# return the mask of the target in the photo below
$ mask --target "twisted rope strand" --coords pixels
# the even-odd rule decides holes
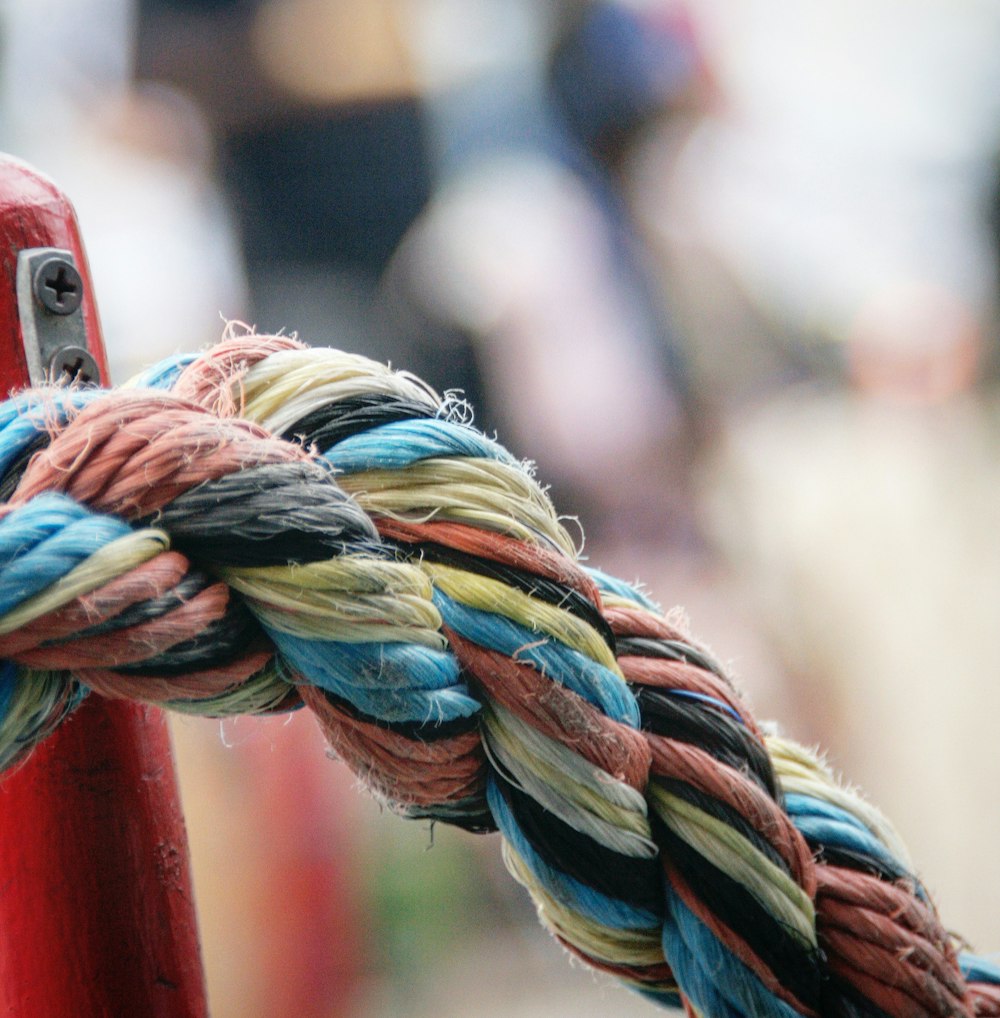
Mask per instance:
[[[960,951],[940,923],[892,827],[807,751],[760,728],[722,669],[647,598],[621,582],[580,566],[572,541],[529,468],[469,425],[465,410],[413,377],[351,354],[305,347],[290,338],[230,333],[204,354],[171,358],[116,392],[59,391],[17,397],[0,409],[0,766],[12,766],[92,691],[209,715],[309,708],[335,751],[393,810],[482,832],[500,830],[506,866],[533,898],[541,921],[568,950],[652,999],[702,1018],[944,1016],[1000,1015],[1000,967]]]

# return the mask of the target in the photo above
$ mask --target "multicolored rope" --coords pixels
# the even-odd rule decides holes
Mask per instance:
[[[160,364],[121,390],[35,390],[0,406],[0,767],[12,767],[93,691],[211,716],[311,708],[337,754],[396,812],[501,834],[506,865],[533,897],[542,922],[569,951],[655,1000],[701,1018],[1000,1016],[1000,966],[963,953],[939,920],[891,826],[808,751],[759,727],[720,666],[637,590],[581,565],[567,531],[527,466],[471,427],[461,401],[440,398],[418,379],[354,355],[306,347],[287,337],[230,336],[213,349]]]

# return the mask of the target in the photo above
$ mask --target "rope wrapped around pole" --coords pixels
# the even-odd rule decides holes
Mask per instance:
[[[580,564],[570,537],[529,468],[471,426],[463,402],[439,396],[418,379],[358,356],[234,331],[205,353],[172,358],[117,391],[48,388],[19,395],[0,408],[0,767],[14,766],[89,694],[142,701],[206,716],[312,709],[336,754],[396,813],[501,835],[506,865],[531,894],[542,922],[569,951],[656,1001],[704,1018],[827,1016],[846,1018],[1000,1015],[1000,967],[965,952],[943,925],[892,827],[858,794],[840,784],[815,755],[757,724],[721,667],[639,591]]]

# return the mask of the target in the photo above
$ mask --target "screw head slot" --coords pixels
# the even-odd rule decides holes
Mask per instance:
[[[43,261],[34,272],[33,287],[36,298],[46,310],[57,315],[70,315],[80,307],[83,294],[83,281],[77,270],[68,260],[55,256]]]
[[[99,384],[100,379],[99,368],[93,356],[84,348],[77,346],[67,346],[57,351],[52,357],[49,363],[49,376],[53,382],[62,383]]]

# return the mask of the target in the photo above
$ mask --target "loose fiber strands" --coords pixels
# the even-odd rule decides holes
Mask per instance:
[[[386,416],[392,415],[393,420],[380,419],[377,411],[380,395],[386,398],[386,403],[390,402],[388,396],[392,391],[392,386],[383,369],[373,369],[373,374],[378,376],[377,383],[373,385],[367,401],[363,400],[358,387],[357,362],[351,365],[350,378],[351,390],[344,395],[345,404],[349,399],[351,404],[345,407],[345,417],[350,418],[351,423],[341,425],[338,421],[334,409],[325,409],[319,404],[309,407],[307,417],[311,417],[313,421],[321,421],[327,435],[335,434],[339,431],[342,445],[358,434],[358,421],[365,417],[371,431],[390,424],[395,425],[400,420],[399,406],[403,399],[397,394],[391,400],[392,405]],[[377,445],[374,452],[367,452],[368,460],[358,459],[358,454],[352,451],[353,461],[345,455],[344,462],[349,465],[363,465],[369,470],[373,462],[383,467],[390,460],[398,464],[414,462],[412,455],[408,449],[405,456],[395,449],[391,453],[384,453],[380,459],[373,458],[378,455]],[[305,378],[314,379],[318,377],[319,372],[306,369],[301,372]],[[421,420],[427,421],[427,408],[425,404],[420,407]],[[321,441],[313,435],[305,434],[305,440]],[[387,506],[387,514],[398,512],[395,506]],[[673,678],[676,685],[680,668],[675,668]],[[359,405],[364,405],[365,411],[363,415],[359,415],[358,410]],[[336,448],[330,451],[331,461],[335,461]],[[318,382],[310,382],[312,388],[320,387]],[[426,554],[426,546],[420,551]],[[685,677],[694,682],[690,675]],[[696,688],[687,692],[697,692]],[[440,454],[437,448],[434,454]],[[335,357],[327,357],[333,361]],[[711,692],[719,693],[716,689]],[[336,383],[322,383],[328,385]]]
[[[425,526],[438,525],[439,512],[435,505],[421,507],[419,496],[406,501],[405,492],[409,478],[394,482],[384,475],[387,467],[404,472],[421,463],[420,444],[414,437],[417,432],[427,451],[423,467],[435,467],[448,443],[460,456],[467,452],[466,445],[450,436],[434,441],[427,436],[438,420],[428,417],[426,405],[421,405],[417,419],[405,430],[399,408],[402,398],[392,394],[392,386],[383,368],[373,368],[371,373],[376,379],[366,400],[359,395],[357,361],[350,365],[350,392],[344,396],[344,411],[351,424],[339,424],[335,407],[322,407],[321,396],[303,417],[324,428],[325,439],[318,438],[319,428],[313,434],[298,421],[294,430],[303,434],[303,440],[317,442],[332,462],[339,463],[349,476],[342,481],[346,486],[364,493],[367,508],[373,513],[383,535],[414,525],[394,518],[411,514],[411,520],[431,519]],[[689,646],[687,654],[677,655],[676,640],[660,640],[652,660],[642,655],[649,653],[648,641],[664,634],[643,632],[628,640],[633,671],[654,684],[669,683],[672,698],[685,697],[714,706],[715,714],[721,706],[741,722],[740,714],[717,671],[709,668],[710,678],[699,681],[698,673],[705,661]],[[758,760],[766,758],[755,729],[750,729],[756,738],[740,738],[738,731],[728,737],[730,759],[739,759],[740,748]],[[467,609],[464,621],[468,624],[468,605],[449,603],[443,591],[436,597],[447,622],[460,616],[461,609]],[[310,379],[309,386],[313,391],[332,391],[337,379],[318,381],[319,367],[315,371],[299,368],[300,377]],[[483,633],[490,628],[489,620],[474,617],[481,626],[471,645],[479,647],[486,638]],[[651,692],[645,697],[661,716],[669,706]],[[504,623],[495,622],[491,636],[494,647],[500,639],[499,630],[510,631],[508,620]],[[266,363],[260,360],[243,378],[264,377]],[[435,557],[428,542],[421,542],[418,552],[423,562]],[[366,475],[380,470],[376,492],[372,494]],[[686,728],[707,726],[688,711]],[[379,440],[393,434],[401,441],[396,446],[380,445]],[[675,664],[666,670],[656,662],[657,657],[674,660]],[[392,491],[394,498],[379,504],[378,497],[384,491]],[[449,634],[456,649],[461,645],[457,633],[449,628]],[[380,397],[387,404],[386,417],[379,417]],[[336,355],[325,355],[327,367],[336,365]],[[463,663],[470,666],[469,646],[466,642]],[[530,645],[524,644],[518,648],[522,654],[530,654]],[[418,477],[414,489],[427,482],[427,477]],[[809,851],[800,844],[800,855],[807,856]],[[503,515],[512,515],[514,510],[506,506]],[[716,738],[715,756],[722,751]],[[331,435],[336,435],[340,441],[328,442]],[[679,709],[671,707],[675,721]],[[364,405],[364,414],[358,414],[358,407]],[[499,531],[506,526],[492,523]],[[537,527],[531,537],[538,539]]]
[[[230,334],[212,351],[170,359],[119,392],[23,396],[0,411],[0,654],[0,765],[25,754],[91,690],[205,714],[281,710],[303,704],[315,713],[333,748],[396,812],[501,834],[507,867],[532,895],[543,923],[568,950],[650,998],[702,1017],[1000,1015],[1000,969],[956,951],[889,825],[802,748],[763,733],[720,667],[649,600],[615,579],[581,568],[564,527],[530,471],[468,424],[466,412],[413,377],[354,355],[305,348],[290,338]]]
[[[476,711],[475,702],[461,696],[456,667],[444,653],[427,580],[413,569],[393,563],[364,514],[336,487],[331,470],[295,445],[278,441],[248,422],[219,419],[193,405],[164,394],[120,392],[59,421],[44,419],[46,446],[25,464],[0,531],[9,532],[15,553],[8,562],[3,589],[33,595],[0,618],[0,630],[36,622],[34,637],[7,651],[23,663],[72,668],[82,681],[108,695],[126,695],[214,713],[287,707],[299,701],[288,661],[280,671],[273,666],[274,648],[261,629],[280,625],[259,570],[271,567],[273,584],[286,589],[324,575],[326,617],[330,619],[330,587],[359,590],[351,562],[372,564],[350,609],[351,620],[323,629],[323,651],[329,660],[349,641],[353,660],[341,670],[354,677],[358,659],[372,659],[374,670],[407,672],[391,648],[379,656],[383,642],[422,642],[436,648],[419,671],[417,721],[447,713],[434,699],[437,686],[450,708],[464,714]],[[251,593],[237,598],[227,583],[192,581],[189,569],[176,570],[174,590],[150,589],[140,611],[131,597],[99,598],[102,585],[114,584],[119,596],[129,574],[154,557],[188,560],[167,549],[170,544],[207,557],[212,569]],[[25,546],[23,518],[37,530],[52,513],[50,494],[35,496],[41,490],[60,490],[104,509],[112,508],[134,520],[149,514],[170,531],[134,529],[117,517],[92,514],[76,501],[65,500],[79,518],[67,522],[66,535],[48,535],[37,553]],[[59,577],[61,558],[47,570],[34,561],[42,551],[52,560],[59,542],[71,545],[84,560]],[[75,609],[91,625],[74,632],[57,613],[70,601],[83,598]],[[25,591],[17,573],[27,570],[41,591]],[[71,538],[83,527],[98,531],[89,544]],[[240,572],[248,555],[258,571],[245,577]],[[323,563],[336,553],[340,567],[322,572]],[[110,548],[90,546],[113,537]],[[297,643],[291,657],[309,652]]]

